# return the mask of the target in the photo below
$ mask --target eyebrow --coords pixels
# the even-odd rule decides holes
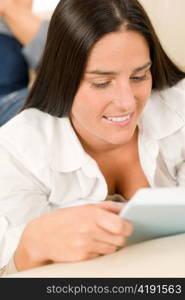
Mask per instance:
[[[88,71],[85,73],[90,74],[105,75],[115,75],[119,74],[117,72],[109,71],[95,70],[91,70],[93,71]],[[138,67],[133,70],[133,73],[135,73],[143,70],[149,67],[149,65],[150,67],[152,63],[150,62],[145,63],[143,66]]]

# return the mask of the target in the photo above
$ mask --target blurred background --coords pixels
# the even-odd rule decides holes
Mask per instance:
[[[52,11],[56,6],[59,1],[60,0],[33,0],[33,11],[37,13],[45,11],[47,12],[48,11]]]
[[[185,70],[185,0],[139,0],[143,5],[148,13],[163,46],[168,54],[172,59],[175,62]]]

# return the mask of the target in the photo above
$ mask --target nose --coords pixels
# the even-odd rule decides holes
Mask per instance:
[[[114,95],[113,98],[114,105],[120,109],[124,110],[125,111],[132,111],[135,107],[135,96],[131,86],[129,83],[121,83],[120,85],[116,87],[116,90]]]

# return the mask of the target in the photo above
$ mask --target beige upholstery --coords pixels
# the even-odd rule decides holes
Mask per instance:
[[[113,254],[104,256],[91,260],[78,263],[57,264],[53,264],[23,272],[19,272],[15,274],[7,276],[5,277],[59,277],[63,278],[70,277],[133,277],[158,277],[156,278],[163,277],[185,277],[185,234],[184,234],[162,238],[145,242],[132,246],[124,248]]]
[[[185,1],[183,0],[139,0],[143,5],[148,13],[158,35],[165,50],[172,59],[176,63],[185,71],[185,15],[184,17],[185,9]]]

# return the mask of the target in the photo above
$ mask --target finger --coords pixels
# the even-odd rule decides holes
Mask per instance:
[[[131,235],[132,235],[132,234],[134,230],[132,223],[126,220],[124,220],[124,228],[125,226],[124,233],[126,237],[127,237]]]
[[[110,254],[116,252],[117,248],[117,246],[109,244],[109,243],[100,242],[98,241],[94,241],[94,243],[92,245],[92,253],[96,253],[100,255]]]
[[[97,257],[101,255],[98,253],[96,253],[92,252],[94,253],[89,253],[89,258],[87,259],[92,259]]]
[[[114,214],[114,213],[107,211],[104,209],[100,210],[99,209],[98,214],[96,220],[97,223],[96,224],[102,228],[114,234],[120,235],[124,235],[129,236],[133,231],[133,227],[131,223],[130,222],[123,219],[119,216]]]
[[[98,205],[102,207],[107,210],[117,214],[121,213],[120,212],[123,208],[125,204],[123,203],[111,201],[105,201],[98,204]]]
[[[126,235],[118,235],[112,234],[104,230],[99,227],[95,232],[94,234],[95,238],[96,241],[101,242],[107,243],[117,247],[121,247],[125,244],[126,240]]]

